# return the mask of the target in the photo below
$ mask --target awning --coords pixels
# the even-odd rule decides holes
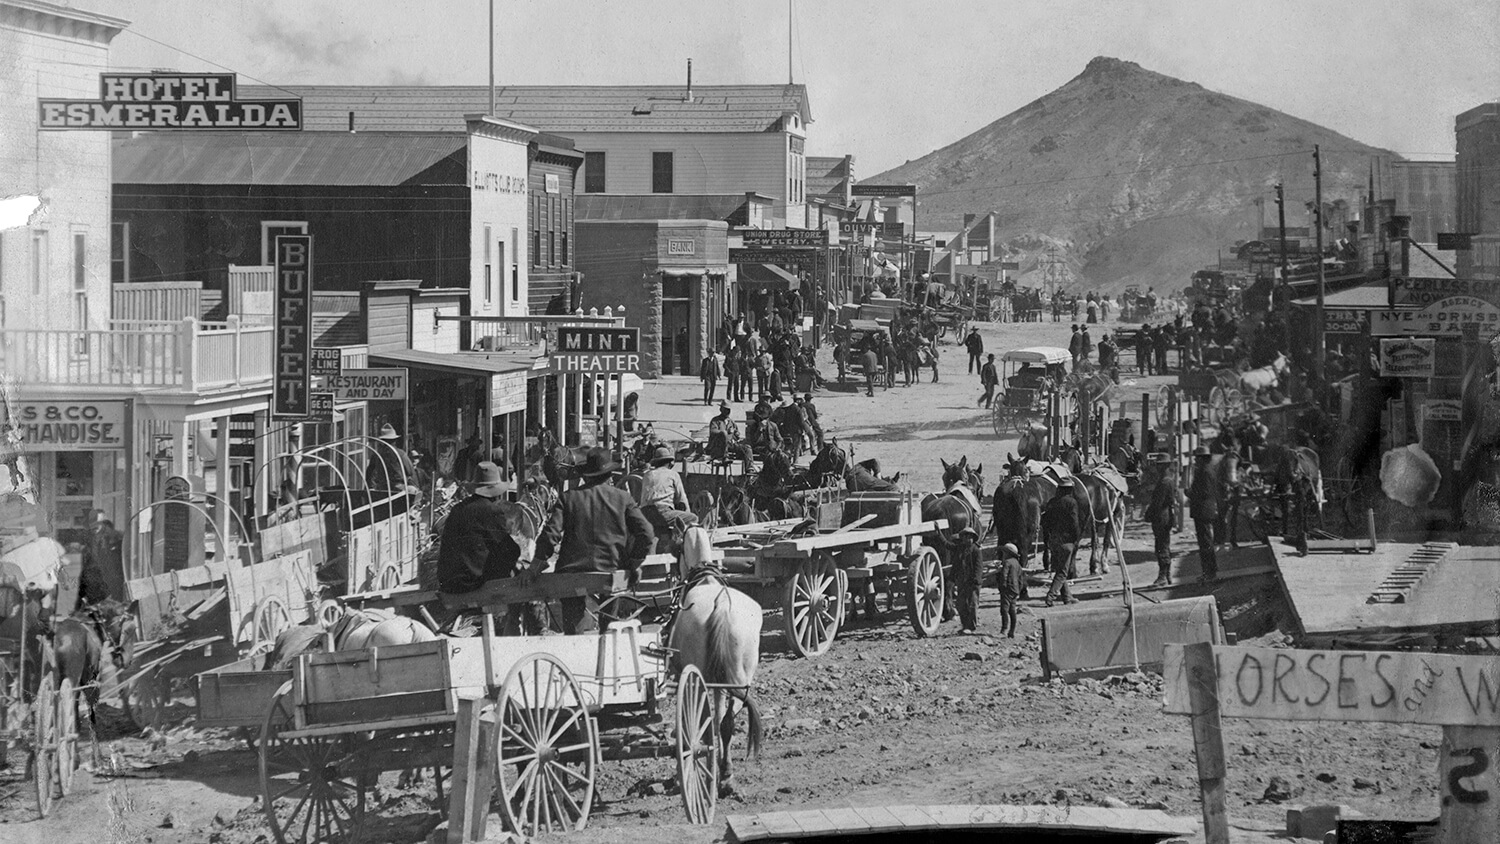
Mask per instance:
[[[1366,285],[1328,294],[1324,296],[1325,307],[1346,309],[1359,308],[1382,309],[1389,308],[1389,293],[1385,282],[1377,285]],[[1293,300],[1293,304],[1306,307],[1316,307],[1316,296],[1312,297],[1303,297]]]
[[[800,288],[801,282],[796,274],[774,264],[754,263],[738,264],[738,279],[741,284],[791,290]]]
[[[545,358],[534,358],[530,355],[509,355],[492,353],[466,352],[443,353],[419,350],[405,349],[369,354],[369,361],[372,366],[399,366],[464,375],[477,375],[490,376],[513,372],[529,372],[536,368],[536,360],[541,360],[545,367]]]
[[[696,277],[705,275],[714,276],[726,276],[728,271],[727,267],[722,266],[718,267],[659,267],[657,272],[666,277],[676,278],[683,277]]]

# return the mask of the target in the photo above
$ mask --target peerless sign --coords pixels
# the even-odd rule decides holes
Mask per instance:
[[[235,98],[235,74],[101,74],[100,100],[45,99],[39,100],[39,128],[46,130],[77,129],[110,130],[183,129],[240,129],[294,131],[302,129],[302,101],[298,99],[241,101]]]

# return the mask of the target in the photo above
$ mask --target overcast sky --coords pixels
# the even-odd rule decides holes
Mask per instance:
[[[868,176],[943,146],[1060,86],[1096,55],[1111,56],[1308,119],[1365,142],[1407,154],[1453,153],[1453,116],[1483,102],[1500,100],[1500,0],[1170,0],[795,0],[791,61],[794,80],[808,85],[814,123],[810,128],[809,153],[856,156],[856,173]],[[272,84],[485,84],[488,0],[249,0],[69,0],[71,5],[128,18],[133,25],[113,43],[112,64],[118,69],[228,70]],[[787,6],[783,0],[496,0],[496,74],[498,84],[682,84],[691,57],[696,84],[784,83],[788,75]]]

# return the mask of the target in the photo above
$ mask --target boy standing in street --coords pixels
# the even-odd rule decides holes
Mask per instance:
[[[1005,544],[1001,550],[1001,559],[998,575],[998,584],[1000,593],[1001,625],[1008,638],[1014,638],[1017,622],[1017,605],[1023,588],[1023,574],[1018,550],[1014,544]]]

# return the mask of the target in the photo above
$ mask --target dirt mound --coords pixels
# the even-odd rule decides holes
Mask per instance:
[[[1301,202],[1312,197],[1311,148],[1320,143],[1324,151],[1325,202],[1358,200],[1373,155],[1395,156],[1299,118],[1116,59],[1099,56],[1067,84],[966,137],[864,182],[918,184],[924,227],[958,229],[964,213],[997,212],[997,237],[1024,254],[1023,283],[1041,283],[1041,265],[1056,276],[1059,262],[1067,263],[1065,286],[1117,290],[1135,282],[1176,289],[1186,285],[1190,272],[1214,260],[1218,246],[1254,237],[1261,216],[1253,200],[1266,198],[1266,221],[1275,223],[1270,187],[1280,180],[1287,185],[1289,225],[1303,225]],[[1068,244],[1055,253],[1027,247],[1045,238]]]

